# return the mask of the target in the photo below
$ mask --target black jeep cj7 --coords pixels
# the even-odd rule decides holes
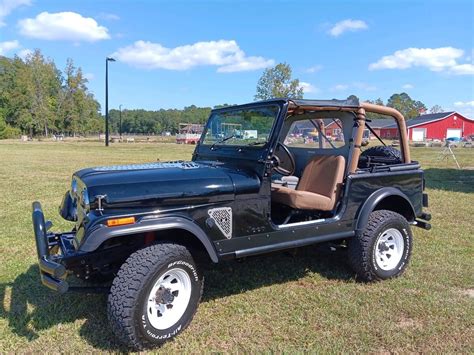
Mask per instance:
[[[187,327],[196,311],[203,289],[203,279],[196,260],[217,262],[336,240],[348,247],[349,262],[360,279],[374,281],[400,276],[407,266],[412,248],[411,225],[429,229],[430,215],[421,209],[429,203],[424,188],[424,174],[417,162],[411,161],[403,115],[394,109],[353,101],[328,100],[324,101],[277,99],[213,110],[191,161],[158,162],[134,165],[97,167],[81,170],[73,174],[71,188],[64,196],[60,209],[61,217],[75,222],[74,230],[66,233],[50,233],[51,222],[46,222],[39,202],[33,203],[33,221],[42,283],[55,291],[66,292],[69,287],[65,277],[71,274],[86,280],[114,278],[108,298],[108,318],[118,338],[133,348],[140,349],[157,345],[175,336]],[[374,112],[392,117],[398,123],[400,150],[383,145],[362,149],[368,131],[384,143],[371,128],[365,112]]]

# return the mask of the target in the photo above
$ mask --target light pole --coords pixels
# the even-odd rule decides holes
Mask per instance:
[[[119,107],[119,130],[120,140],[122,140],[122,104],[120,104]]]
[[[108,100],[108,62],[110,61],[114,63],[115,59],[110,57],[106,57],[106,65],[105,86],[105,111],[106,117],[105,138],[105,146],[109,146],[109,119]]]

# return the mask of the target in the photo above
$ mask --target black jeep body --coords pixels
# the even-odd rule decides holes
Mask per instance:
[[[61,217],[76,223],[74,229],[66,233],[49,232],[50,223],[45,221],[39,202],[33,203],[33,219],[42,283],[54,290],[64,292],[68,290],[67,275],[72,273],[84,280],[98,275],[114,275],[131,253],[161,241],[173,242],[205,255],[215,264],[224,259],[238,258],[329,241],[346,241],[363,234],[371,214],[375,211],[391,211],[403,217],[409,224],[429,229],[429,214],[422,212],[428,203],[424,188],[424,174],[419,164],[410,159],[403,118],[395,110],[344,100],[328,100],[324,101],[277,99],[214,110],[190,161],[156,162],[133,165],[88,168],[74,173],[70,190],[65,194],[60,209]],[[276,185],[286,186],[282,175],[292,175],[301,180],[307,165],[315,156],[343,156],[344,166],[342,179],[338,184],[335,205],[327,210],[302,210],[275,202],[272,196]],[[368,156],[361,152],[362,137],[370,123],[365,116],[365,109],[390,115],[400,124],[401,153],[398,157]],[[345,136],[328,138],[323,126],[330,117],[341,128],[337,133]],[[289,153],[282,152],[283,145]]]
[[[113,271],[113,266],[120,265],[132,250],[163,236],[168,240],[181,231],[185,232],[179,237],[193,239],[183,242],[202,247],[213,262],[229,258],[237,258],[328,241],[350,238],[363,229],[371,212],[382,207],[403,215],[410,222],[427,228],[428,224],[417,219],[427,218],[422,209],[427,197],[423,195],[423,172],[417,162],[375,166],[346,176],[337,212],[328,218],[291,224],[277,225],[271,219],[272,152],[277,144],[278,135],[274,134],[264,146],[217,146],[198,144],[191,161],[160,162],[144,164],[90,168],[74,173],[71,190],[66,193],[60,207],[61,216],[77,223],[73,231],[59,234],[46,231],[39,202],[34,204],[34,224],[43,280],[46,285],[61,292],[67,290],[67,284],[62,279],[67,270],[84,278],[97,272]],[[217,110],[215,112],[259,107],[276,106],[278,111],[273,130],[280,130],[288,111],[290,100],[273,100]],[[336,101],[312,101],[298,100],[296,106],[347,107],[359,108],[358,102]],[[221,212],[229,216],[229,233],[225,235],[208,211],[220,208],[230,208],[232,213]],[[106,226],[107,219],[134,217],[134,223],[113,227]],[[52,255],[47,251],[56,245],[60,246],[61,253]]]

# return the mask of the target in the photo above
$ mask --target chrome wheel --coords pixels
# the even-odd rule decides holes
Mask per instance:
[[[402,235],[400,231],[394,228],[390,228],[385,231],[381,234],[376,242],[375,249],[375,262],[379,268],[386,271],[394,269],[399,263],[402,258],[404,250],[404,240]]]
[[[157,280],[148,296],[147,309],[148,320],[154,328],[161,330],[167,329],[173,326],[184,314],[188,306],[191,295],[192,286],[190,277],[187,272],[179,268],[175,268],[167,271]]]

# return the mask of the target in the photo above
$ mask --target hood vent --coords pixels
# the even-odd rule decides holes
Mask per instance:
[[[138,170],[161,169],[171,168],[190,169],[195,169],[199,168],[199,164],[189,161],[172,161],[168,162],[162,162],[139,164],[121,165],[97,167],[92,170],[97,171],[104,172],[109,171],[119,171]]]

